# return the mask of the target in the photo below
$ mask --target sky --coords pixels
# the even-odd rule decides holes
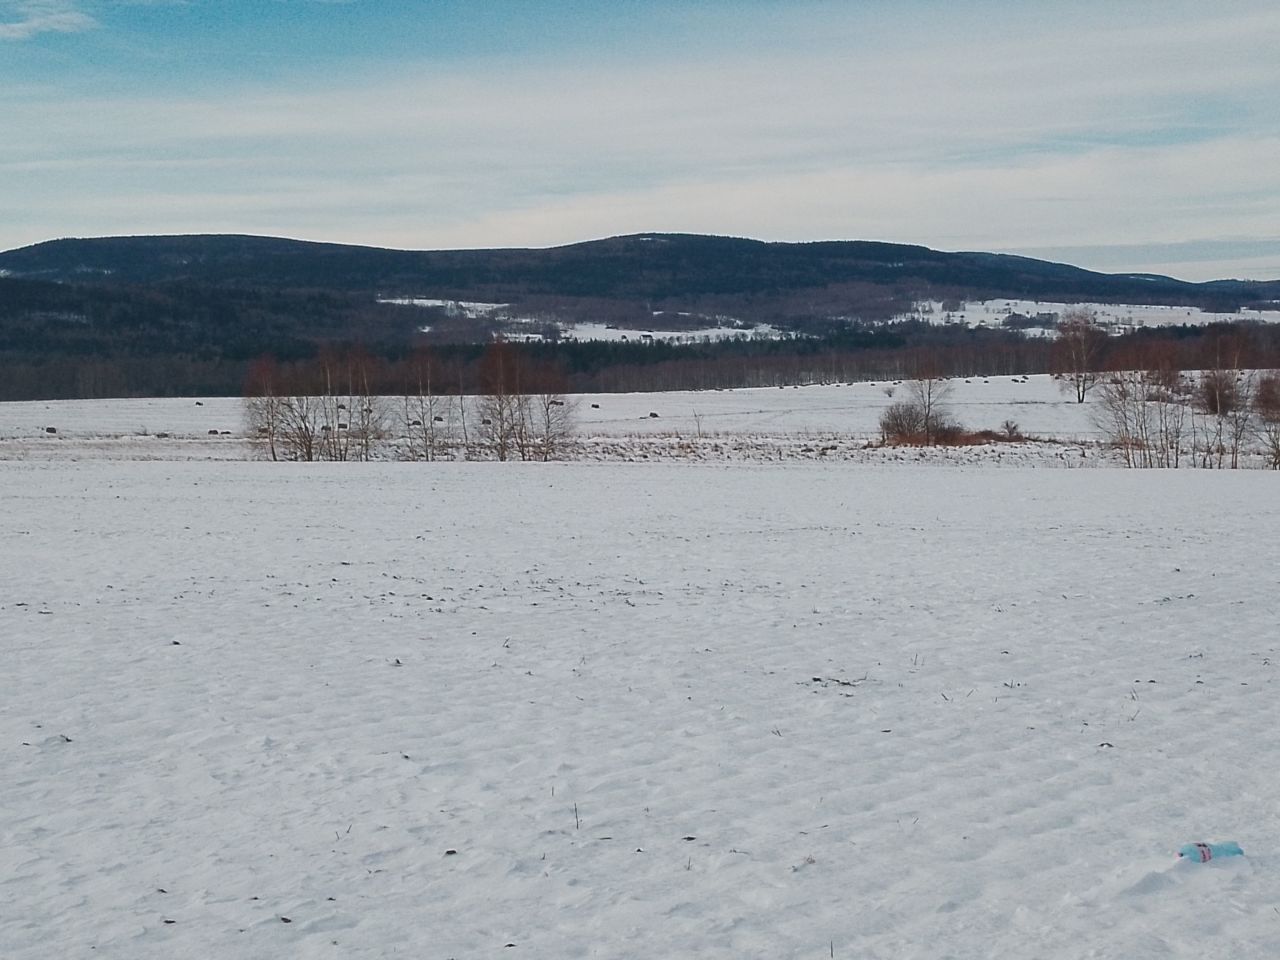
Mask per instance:
[[[768,240],[870,239],[1023,254],[1111,272],[1156,272],[1188,279],[1280,277],[1280,3],[1259,0],[606,0],[0,0],[0,250],[60,237],[173,233],[246,233],[417,249],[557,245],[619,234],[666,231],[745,236]]]

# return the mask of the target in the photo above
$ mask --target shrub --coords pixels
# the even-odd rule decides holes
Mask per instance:
[[[925,421],[924,412],[920,405],[910,401],[898,401],[887,407],[880,417],[879,425],[884,441],[898,443],[913,442],[924,434]]]
[[[891,444],[904,444],[919,445],[940,444],[945,445],[957,443],[964,434],[964,429],[960,424],[950,419],[944,411],[936,410],[927,414],[925,405],[915,400],[894,402],[882,413],[879,423],[883,442]]]

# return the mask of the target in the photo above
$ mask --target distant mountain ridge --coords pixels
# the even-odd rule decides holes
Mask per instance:
[[[385,365],[384,390],[398,391],[405,358],[430,354],[448,366],[458,390],[479,387],[479,355],[498,338],[527,343],[521,349],[563,369],[577,388],[614,390],[696,388],[805,382],[831,377],[837,355],[850,376],[900,377],[910,351],[939,350],[966,359],[957,373],[1037,372],[1048,368],[1047,345],[989,311],[991,323],[931,323],[915,308],[929,302],[935,319],[944,319],[963,304],[1002,298],[1021,301],[1123,303],[1202,308],[1221,315],[1280,301],[1280,282],[1219,281],[1192,283],[1165,277],[1104,274],[1032,258],[979,252],[940,252],[922,246],[866,241],[784,243],[688,234],[638,234],[544,249],[411,251],[240,235],[143,236],[56,240],[0,253],[0,399],[239,393],[251,365],[265,358],[295,368],[336,352],[363,351]],[[1262,355],[1280,340],[1280,324],[1274,330],[1248,332]],[[1203,336],[1209,327],[1164,330],[1162,337]],[[577,337],[583,327],[608,335]],[[479,309],[453,307],[455,301],[481,304]],[[689,337],[677,345],[660,334]]]
[[[416,251],[238,235],[144,236],[54,240],[0,253],[0,272],[7,277],[98,286],[195,284],[223,288],[308,289],[393,296],[426,295],[458,299],[508,301],[530,296],[658,301],[686,298],[765,296],[851,284],[943,290],[962,296],[1200,304],[1210,301],[1238,304],[1280,299],[1280,281],[1221,280],[1195,283],[1154,275],[1100,273],[1068,265],[1019,256],[976,252],[941,252],[921,246],[868,241],[768,242],[737,238],[682,234],[637,234],[550,248]]]

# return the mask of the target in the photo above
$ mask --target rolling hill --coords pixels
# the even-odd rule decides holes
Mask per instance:
[[[736,238],[674,234],[643,234],[542,249],[412,251],[235,235],[153,236],[55,240],[0,253],[0,271],[11,277],[97,285],[192,284],[244,288],[304,288],[399,295],[426,295],[471,300],[514,300],[530,296],[640,300],[776,294],[850,284],[947,288],[974,296],[1202,303],[1206,300],[1263,301],[1280,297],[1280,282],[1216,281],[1198,284],[1152,275],[1102,274],[1067,265],[1008,255],[942,252],[919,246],[863,241],[772,243]]]
[[[1280,282],[1222,281],[1191,283],[1160,276],[1102,273],[1024,257],[865,241],[783,243],[683,234],[642,234],[541,249],[414,251],[237,235],[153,236],[55,240],[0,253],[0,398],[122,396],[237,392],[254,358],[304,362],[327,349],[355,345],[388,362],[400,362],[419,346],[431,346],[472,372],[478,352],[492,333],[553,337],[576,323],[636,332],[632,343],[543,345],[542,357],[560,364],[585,389],[648,389],[642,384],[679,382],[688,387],[705,380],[634,377],[634,368],[691,361],[705,369],[734,355],[744,361],[736,375],[718,374],[714,382],[805,380],[815,353],[911,350],[926,341],[984,356],[991,372],[1034,372],[1045,368],[1045,351],[1008,330],[969,331],[884,323],[909,314],[916,302],[955,303],[1005,297],[1023,301],[1179,305],[1225,312],[1280,301]],[[686,346],[636,344],[654,326],[668,331],[730,330],[736,340],[762,329],[776,342]],[[763,374],[758,359],[765,354],[787,372]],[[482,309],[449,309],[458,300]],[[389,301],[416,299],[413,309]]]

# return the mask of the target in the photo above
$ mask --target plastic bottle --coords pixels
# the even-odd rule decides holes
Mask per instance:
[[[1243,851],[1237,842],[1230,841],[1219,843],[1207,843],[1203,842],[1187,844],[1179,849],[1178,856],[1197,862],[1206,862],[1212,859],[1223,857],[1243,855]]]

